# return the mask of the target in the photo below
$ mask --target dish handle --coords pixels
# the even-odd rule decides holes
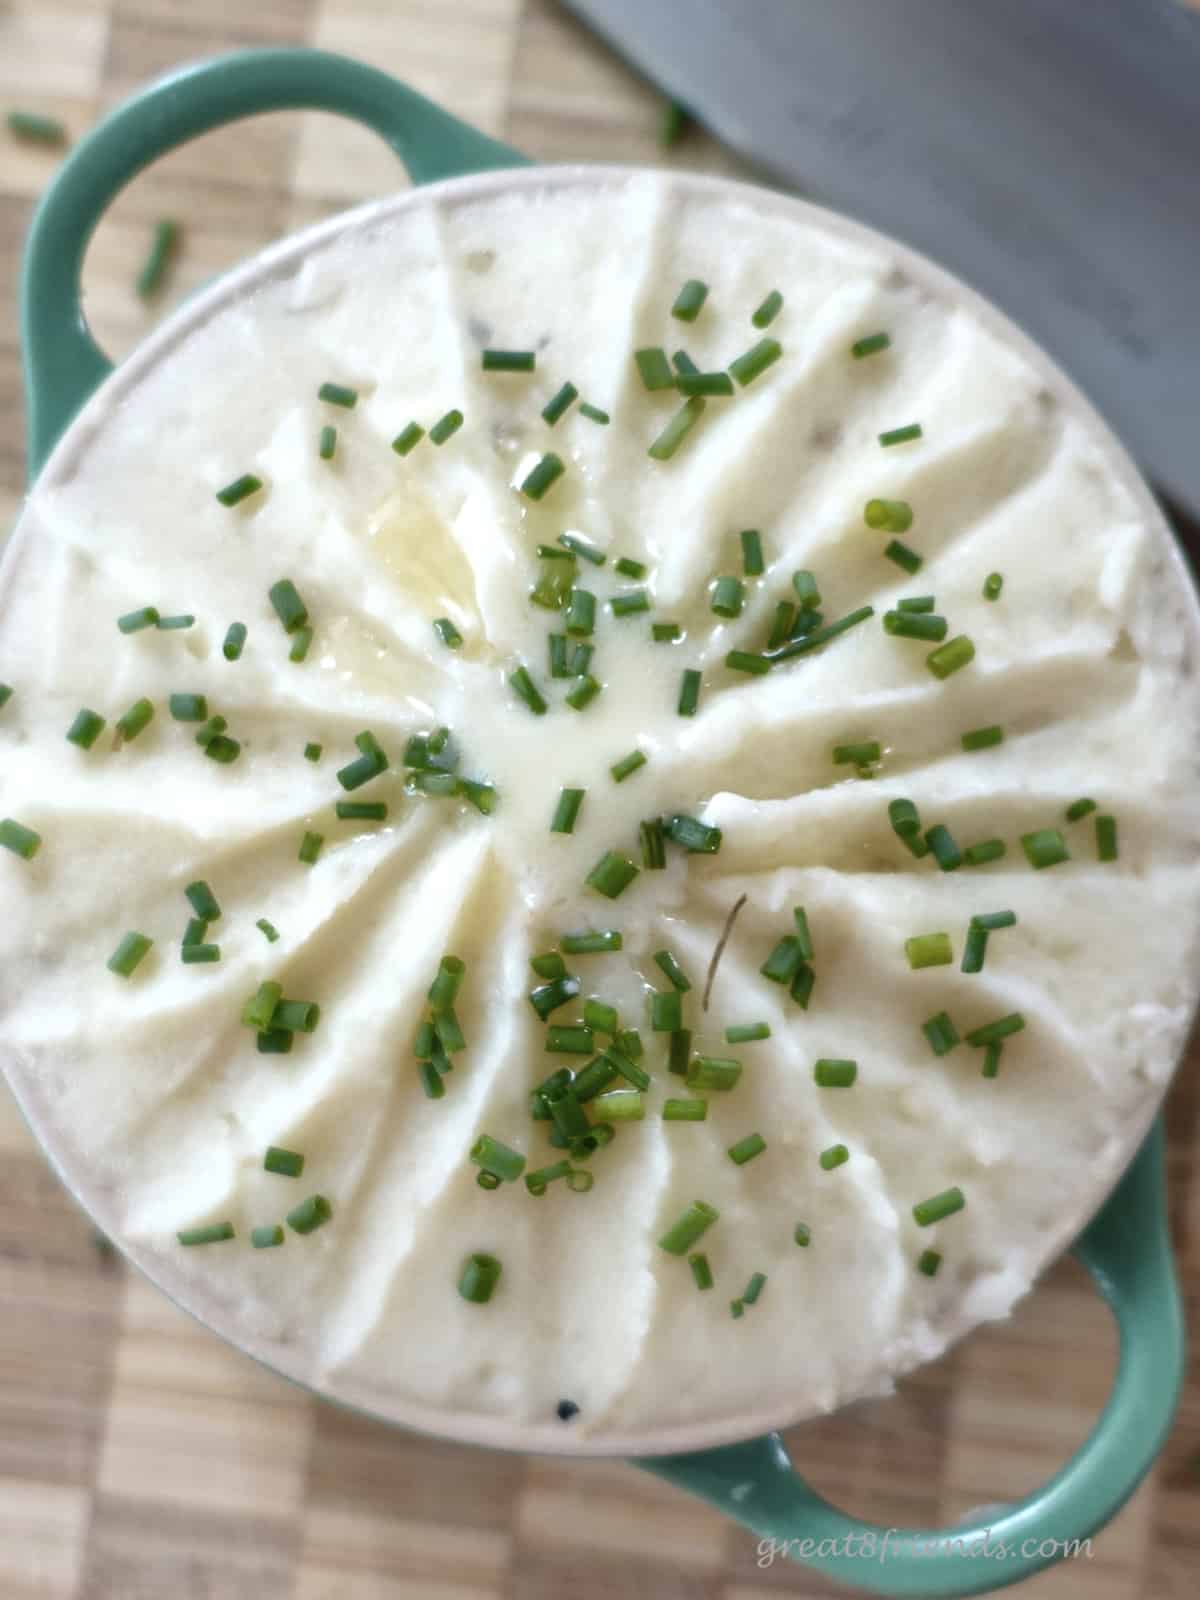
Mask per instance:
[[[125,102],[83,139],[62,165],[36,210],[26,245],[20,293],[28,430],[28,471],[32,479],[79,408],[112,368],[90,333],[81,304],[81,274],[86,245],[105,208],[124,185],[153,160],[194,137],[245,116],[285,109],[325,110],[358,120],[391,145],[417,184],[478,171],[526,164],[520,153],[476,131],[389,75],[350,58],[298,48],[241,52],[194,64],[169,74]]]
[[[1122,1507],[1153,1463],[1172,1422],[1184,1371],[1185,1333],[1166,1217],[1163,1130],[1161,1116],[1118,1186],[1075,1244],[1075,1254],[1088,1268],[1115,1317],[1121,1342],[1113,1393],[1092,1434],[1058,1475],[1023,1501],[952,1527],[916,1530],[889,1529],[851,1517],[826,1502],[796,1474],[778,1433],[702,1453],[642,1459],[638,1464],[709,1501],[758,1535],[760,1565],[788,1556],[857,1589],[890,1596],[953,1597],[978,1594],[1017,1582],[1072,1553]]]

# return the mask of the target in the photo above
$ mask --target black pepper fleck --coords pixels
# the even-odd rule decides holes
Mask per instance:
[[[556,1413],[559,1419],[565,1422],[569,1421],[579,1414],[580,1408],[576,1403],[568,1399],[564,1399],[559,1402],[556,1409]]]

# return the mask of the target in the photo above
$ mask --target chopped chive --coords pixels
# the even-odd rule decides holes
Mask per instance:
[[[1000,573],[994,572],[987,576],[984,583],[982,592],[984,598],[990,601],[998,600],[1002,591],[1004,579]]]
[[[683,396],[731,396],[734,392],[733,380],[726,371],[702,372],[698,371],[693,373],[681,371],[676,380],[676,388]]]
[[[332,1208],[327,1198],[319,1194],[314,1194],[286,1214],[285,1221],[297,1234],[308,1235],[332,1218]]]
[[[617,1008],[591,996],[584,1003],[583,1016],[584,1024],[595,1031],[615,1036],[619,1028],[619,1018]]]
[[[793,1235],[794,1243],[801,1247],[808,1247],[811,1242],[811,1229],[805,1222],[798,1222],[795,1227]]]
[[[932,966],[952,964],[954,957],[949,933],[939,932],[909,938],[905,942],[905,951],[909,965],[912,970],[920,970]]]
[[[672,416],[648,448],[648,455],[653,459],[663,461],[672,459],[703,414],[707,403],[701,395],[686,398],[683,404]]]
[[[574,384],[568,381],[563,384],[541,411],[542,418],[551,426],[555,425],[578,397],[578,391]]]
[[[637,589],[612,596],[609,601],[610,608],[614,617],[622,617],[648,611],[650,607],[650,599],[646,589]]]
[[[536,685],[527,668],[523,664],[509,675],[508,681],[518,696],[536,716],[544,715],[548,708],[547,702]]]
[[[391,442],[391,447],[394,452],[403,457],[408,455],[425,435],[425,429],[414,420],[409,422]]]
[[[559,455],[547,451],[528,473],[520,485],[520,492],[529,499],[537,502],[541,501],[552,486],[565,473],[565,466]]]
[[[994,1078],[998,1076],[1000,1058],[1003,1050],[1003,1043],[999,1040],[994,1040],[985,1047],[985,1057],[981,1075],[985,1078]]]
[[[593,1032],[588,1026],[550,1026],[547,1031],[545,1048],[548,1052],[590,1056],[593,1051]]]
[[[413,1044],[413,1054],[419,1060],[432,1060],[438,1051],[437,1037],[431,1020],[425,1019],[420,1023]]]
[[[324,836],[318,833],[309,831],[304,834],[298,853],[298,858],[302,863],[310,865],[315,863],[320,853],[324,843]]]
[[[251,1245],[254,1249],[274,1248],[283,1245],[285,1240],[285,1233],[283,1227],[277,1224],[256,1226],[252,1229],[249,1236]]]
[[[483,371],[512,372],[533,372],[536,366],[536,355],[534,351],[516,350],[484,349],[482,353],[481,364]]]
[[[695,715],[698,707],[702,678],[701,672],[697,669],[685,669],[682,674],[677,710],[679,715],[690,717]]]
[[[256,1050],[262,1054],[287,1054],[291,1052],[294,1041],[294,1035],[289,1029],[269,1028],[256,1033]]]
[[[966,1201],[961,1189],[955,1186],[914,1205],[912,1209],[914,1220],[921,1226],[929,1226],[957,1212],[965,1207]]]
[[[144,697],[134,703],[116,722],[115,726],[123,739],[132,740],[148,725],[154,714],[154,707],[150,700]]]
[[[962,1041],[952,1020],[946,1011],[935,1014],[920,1026],[934,1054],[939,1057],[946,1055]]]
[[[263,481],[253,474],[247,473],[234,480],[216,493],[216,497],[223,506],[234,507],[263,488]]]
[[[968,1032],[966,1038],[968,1044],[978,1047],[992,1044],[1024,1029],[1026,1024],[1023,1015],[1017,1011]]]
[[[581,711],[601,692],[601,684],[589,674],[584,674],[576,679],[571,689],[565,697],[565,703],[574,710]]]
[[[560,679],[570,677],[567,653],[567,640],[566,635],[552,632],[548,636],[548,664],[550,677]]]
[[[465,971],[465,963],[459,958],[453,955],[445,955],[440,960],[438,970],[428,992],[428,1000],[435,1009],[442,1009],[452,1006],[457,996]]]
[[[852,344],[851,349],[852,358],[861,359],[888,349],[891,344],[890,335],[886,332],[879,332],[868,336],[861,337]]]
[[[247,635],[247,629],[245,624],[240,622],[234,622],[229,627],[226,633],[222,648],[225,659],[231,661],[235,661],[239,659],[242,653]]]
[[[679,624],[674,622],[657,622],[651,624],[651,637],[654,642],[675,642],[682,638],[683,632]]]
[[[881,744],[877,741],[863,741],[832,747],[832,764],[850,764],[862,767],[872,765],[881,759],[882,751]]]
[[[901,798],[889,802],[889,818],[892,828],[901,838],[910,839],[922,832],[917,806],[910,800]]]
[[[174,720],[189,722],[205,722],[208,716],[206,695],[193,693],[174,693],[169,696],[168,706],[170,714]]]
[[[641,750],[634,750],[610,767],[610,773],[614,781],[618,783],[622,782],[647,763],[648,757]]]
[[[939,642],[944,639],[948,630],[948,623],[944,617],[931,613],[914,613],[910,611],[888,611],[882,616],[884,631],[893,636]]]
[[[466,1048],[466,1040],[453,1007],[448,1005],[435,1009],[432,1020],[435,1032],[444,1054],[448,1056],[459,1052]]]
[[[701,1291],[705,1291],[713,1287],[714,1281],[710,1265],[707,1256],[701,1252],[694,1252],[687,1257],[696,1288]]]
[[[21,824],[12,818],[4,818],[0,823],[0,845],[27,861],[32,860],[37,853],[42,843],[41,837],[36,831]]]
[[[574,647],[573,652],[568,663],[568,676],[579,678],[588,676],[594,649],[591,644],[577,643]]]
[[[307,742],[304,747],[303,753],[304,759],[312,763],[316,763],[320,761],[323,753],[323,747],[320,743],[314,742]]]
[[[741,530],[739,536],[742,552],[744,574],[748,577],[761,576],[765,569],[760,532],[753,529]]]
[[[318,438],[318,455],[321,460],[330,461],[334,459],[336,452],[338,434],[335,426],[327,424],[321,427]]]
[[[843,1144],[836,1144],[819,1153],[819,1164],[822,1169],[827,1171],[835,1169],[849,1160],[849,1149]]]
[[[526,1160],[524,1155],[485,1133],[479,1136],[470,1149],[469,1159],[482,1170],[490,1173],[504,1182],[515,1182],[525,1170]]]
[[[801,939],[796,935],[787,935],[781,938],[759,970],[763,976],[776,983],[789,984],[795,976],[804,958]]]
[[[233,1222],[226,1221],[177,1232],[178,1243],[184,1247],[194,1247],[227,1241],[236,1237]]]
[[[431,443],[436,446],[440,446],[451,438],[462,426],[464,419],[462,411],[457,409],[452,409],[446,413],[431,426],[428,435]]]
[[[1017,914],[1011,910],[1005,910],[997,912],[972,915],[971,923],[988,931],[993,931],[1013,926],[1018,922]]]
[[[187,886],[184,892],[197,919],[207,922],[220,920],[222,912],[214,893],[205,880],[197,880]]]
[[[734,1088],[740,1079],[743,1065],[737,1060],[706,1056],[696,1056],[691,1061],[684,1076],[688,1088],[725,1092]]]
[[[180,631],[188,629],[194,626],[195,618],[194,614],[178,614],[166,616],[160,616],[155,625],[159,631]]]
[[[632,1060],[640,1060],[644,1052],[644,1049],[640,1035],[636,1030],[624,1030],[616,1037],[615,1044],[618,1050],[626,1057]]]
[[[148,627],[156,626],[160,617],[159,611],[154,606],[146,606],[117,617],[117,625],[122,634],[130,634]]]
[[[736,618],[741,614],[745,597],[745,584],[737,577],[720,577],[715,580],[711,594],[711,609],[716,615],[728,618]]]
[[[782,345],[773,337],[766,337],[729,363],[727,368],[740,386],[748,386],[782,356]]]
[[[594,627],[596,601],[594,594],[580,588],[571,588],[564,619],[564,624],[567,634],[573,636],[587,636],[593,633]]]
[[[911,576],[919,570],[923,563],[923,558],[915,551],[898,539],[892,539],[885,548],[883,555]]]
[[[1020,836],[1020,842],[1029,864],[1036,870],[1050,868],[1069,859],[1070,854],[1061,831],[1054,828],[1043,828]]]
[[[578,1101],[585,1102],[598,1097],[619,1075],[617,1067],[605,1054],[596,1056],[584,1067],[575,1074],[573,1081],[553,1082],[554,1074],[537,1091],[547,1103],[569,1089]]]
[[[1098,809],[1097,804],[1092,798],[1085,797],[1077,800],[1067,807],[1065,813],[1066,820],[1073,822],[1080,820]]]
[[[760,1133],[753,1133],[741,1139],[727,1149],[728,1156],[735,1164],[742,1166],[762,1153],[767,1147],[766,1141]]]
[[[537,975],[547,979],[554,979],[567,977],[567,969],[561,955],[556,951],[551,951],[530,958],[530,966]]]
[[[742,1304],[746,1306],[755,1305],[767,1281],[767,1275],[760,1271],[756,1271],[751,1277],[741,1297]]]
[[[607,559],[606,554],[580,535],[568,532],[558,535],[558,543],[571,553],[597,566],[603,566]]]
[[[580,414],[589,420],[605,426],[611,421],[610,414],[588,402],[581,402],[579,408]]]
[[[973,866],[983,865],[1001,858],[1006,854],[1007,846],[1003,840],[992,839],[978,842],[965,848],[963,852],[963,860],[965,864]]]
[[[208,923],[204,918],[194,917],[189,919],[182,941],[182,946],[187,947],[204,943],[207,933]]]
[[[651,995],[651,1027],[654,1032],[674,1033],[682,1028],[682,1004],[681,993],[675,989],[668,991],[654,991]]]
[[[764,1040],[772,1036],[769,1024],[765,1022],[757,1022],[751,1024],[731,1025],[726,1028],[724,1032],[725,1041],[730,1044],[737,1044]]]
[[[950,832],[944,825],[938,824],[926,831],[924,838],[940,869],[944,872],[956,871],[963,863],[963,853]]]
[[[265,980],[243,1008],[241,1016],[242,1024],[262,1031],[270,1028],[277,1008],[282,998],[282,985],[272,980]]]
[[[352,409],[356,406],[358,398],[358,391],[352,388],[332,382],[323,382],[318,391],[318,400],[347,409]]]
[[[620,952],[623,947],[623,937],[621,931],[614,929],[606,929],[563,934],[560,939],[560,948],[567,954],[594,954]]]
[[[863,515],[865,524],[872,529],[898,533],[906,532],[911,526],[913,521],[913,511],[910,503],[903,500],[891,500],[874,498],[865,503]]]
[[[549,1184],[569,1175],[572,1170],[569,1160],[564,1159],[545,1167],[525,1174],[524,1181],[529,1193],[536,1196],[543,1196]]]
[[[700,368],[685,350],[681,349],[674,352],[672,359],[676,373],[676,386],[680,378],[694,378],[700,375]]]
[[[691,983],[680,967],[674,955],[666,948],[655,952],[653,959],[669,980],[676,990],[683,994],[691,989]]]
[[[662,1121],[675,1121],[699,1122],[707,1120],[707,1101],[699,1098],[680,1098],[675,1097],[664,1100],[662,1111]]]
[[[269,1146],[266,1152],[263,1165],[266,1172],[290,1178],[298,1178],[302,1174],[305,1162],[304,1154],[281,1147]]]
[[[615,899],[635,880],[640,869],[626,857],[614,851],[607,851],[588,874],[585,883],[610,899]]]
[[[668,1071],[674,1075],[686,1077],[689,1065],[692,1035],[691,1030],[681,1029],[672,1034],[669,1042]]]
[[[292,580],[285,578],[279,580],[269,588],[268,597],[279,619],[287,633],[293,633],[308,622],[310,615]]]
[[[573,831],[586,791],[582,789],[562,788],[560,793],[550,827],[552,832],[569,834]]]
[[[815,974],[813,968],[807,962],[802,962],[792,980],[789,992],[791,997],[802,1009],[807,1010],[815,982]]]
[[[932,651],[926,659],[926,665],[936,677],[943,680],[959,669],[965,666],[975,657],[975,646],[967,635],[959,635]]]
[[[685,282],[680,289],[671,307],[671,315],[680,320],[694,323],[708,295],[708,285],[697,279],[692,279]]]
[[[336,776],[338,783],[345,791],[352,792],[387,771],[388,759],[380,747],[374,745],[337,771]]]
[[[68,137],[65,125],[57,119],[37,113],[17,110],[7,112],[6,120],[9,130],[17,139],[50,147],[59,147],[65,145]]]
[[[652,391],[674,388],[675,376],[665,351],[660,347],[650,347],[634,351],[634,358],[639,374],[646,389]]]
[[[874,606],[865,605],[832,623],[822,626],[801,638],[792,640],[774,653],[772,660],[781,661],[810,652],[873,616]]]
[[[267,939],[269,943],[277,942],[280,936],[278,931],[268,919],[264,918],[260,918],[256,922],[255,926],[260,930]]]
[[[639,824],[639,845],[643,867],[649,870],[663,870],[666,864],[665,839],[661,818],[653,818]]]
[[[900,612],[921,614],[933,612],[935,608],[935,597],[931,595],[906,597],[897,601],[895,609]]]
[[[664,831],[671,840],[689,852],[714,854],[719,852],[722,840],[722,829],[703,822],[699,819],[686,814],[676,814],[664,819]]]
[[[335,816],[340,820],[368,820],[381,821],[386,820],[388,812],[387,804],[383,802],[355,802],[338,800],[335,805]]]
[[[658,1240],[659,1247],[668,1253],[683,1257],[700,1238],[719,1218],[719,1211],[702,1201],[694,1201],[683,1214]]]
[[[644,563],[628,557],[621,557],[614,562],[615,570],[623,575],[638,579],[644,578],[647,574],[649,569]]]
[[[921,439],[923,435],[923,426],[919,423],[913,423],[883,432],[878,435],[878,441],[881,446],[886,448],[903,443]]]
[[[229,764],[236,760],[242,748],[238,741],[217,732],[205,741],[203,748],[207,757],[221,764]]]
[[[578,995],[580,988],[579,979],[563,975],[533,989],[529,995],[530,1002],[540,1018],[544,1021],[552,1011],[562,1006]]]
[[[968,928],[960,971],[964,973],[975,974],[983,970],[985,962],[989,932],[972,921]]]
[[[818,1088],[845,1088],[853,1085],[857,1076],[857,1064],[854,1060],[832,1059],[823,1058],[816,1061],[814,1067],[814,1080]]]
[[[4,706],[12,696],[14,691],[11,685],[0,682],[0,709]]]
[[[751,319],[753,326],[758,329],[763,329],[770,325],[782,308],[784,302],[781,292],[777,290],[771,290],[766,296],[753,313]]]
[[[1100,862],[1110,862],[1118,859],[1119,852],[1117,834],[1117,823],[1115,817],[1108,815],[1097,815],[1095,822],[1095,831],[1097,851],[1097,857]]]
[[[735,1319],[741,1319],[744,1315],[744,1305],[741,1299],[734,1299],[730,1301],[730,1310],[731,1316]]]
[[[90,750],[106,724],[104,718],[94,711],[87,708],[80,708],[66,733],[66,739],[81,748]]]
[[[918,1257],[917,1270],[927,1277],[932,1277],[937,1274],[943,1259],[940,1253],[931,1249],[927,1249]]]
[[[788,601],[782,601],[777,604],[767,641],[767,650],[772,651],[789,639],[796,616],[796,607]]]
[[[123,936],[115,950],[106,963],[107,969],[117,975],[128,978],[134,971],[152,947],[154,941],[140,932],[130,931]],[[4,842],[3,825],[0,825],[0,842]]]
[[[961,741],[963,750],[969,752],[989,748],[1004,742],[1005,735],[1003,727],[999,725],[990,725],[963,733]]]

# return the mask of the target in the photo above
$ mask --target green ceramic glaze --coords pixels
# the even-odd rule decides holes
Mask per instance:
[[[943,1530],[891,1530],[847,1516],[820,1498],[795,1472],[776,1433],[716,1450],[641,1460],[640,1465],[706,1499],[760,1537],[763,1561],[793,1557],[852,1587],[883,1595],[938,1597],[975,1595],[1016,1582],[1059,1559],[1065,1542],[1089,1537],[1117,1512],[1150,1468],[1171,1424],[1183,1375],[1186,1342],[1166,1220],[1162,1126],[1159,1120],[1114,1193],[1074,1247],[1117,1318],[1121,1355],[1113,1394],[1092,1435],[1059,1474],[1029,1498],[979,1520]],[[99,125],[66,160],[35,213],[25,254],[21,293],[31,476],[37,472],[78,409],[111,369],[89,334],[80,306],[80,272],[88,238],[108,203],[126,182],[151,161],[194,136],[244,116],[287,108],[325,109],[362,122],[388,141],[417,183],[525,163],[522,155],[478,133],[392,78],[360,62],[300,49],[241,53],[186,68],[145,89]],[[914,1551],[914,1542],[939,1543],[937,1554]],[[845,1554],[869,1548],[873,1535],[875,1556]]]

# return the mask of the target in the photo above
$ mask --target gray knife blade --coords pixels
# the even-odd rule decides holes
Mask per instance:
[[[615,48],[734,147],[789,187],[891,233],[937,260],[995,301],[1054,355],[1112,423],[1162,491],[1194,517],[1200,513],[1200,16],[1169,0],[566,0]]]

